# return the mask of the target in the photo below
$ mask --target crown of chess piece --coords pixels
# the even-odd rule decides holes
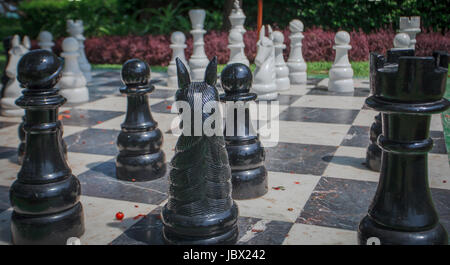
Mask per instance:
[[[156,179],[164,176],[166,172],[165,154],[161,149],[163,142],[163,136],[161,132],[157,127],[157,122],[153,119],[148,102],[148,94],[154,91],[154,86],[149,84],[151,72],[150,67],[146,62],[136,59],[130,59],[123,64],[122,71],[122,80],[126,86],[120,88],[120,92],[127,95],[127,111],[125,120],[121,125],[121,131],[117,139],[117,144],[119,151],[116,161],[116,175],[118,179],[129,181],[147,181]]]
[[[265,155],[265,151],[252,125],[248,102],[254,101],[258,96],[254,93],[249,93],[252,82],[252,74],[250,68],[243,64],[237,63],[226,66],[221,73],[221,83],[225,93],[220,96],[221,101],[232,103],[227,105],[227,117],[231,117],[234,119],[227,118],[231,123],[226,125],[224,131],[226,147],[232,172],[232,199],[250,199],[260,197],[267,193],[268,189],[267,175],[267,171],[264,165]]]
[[[350,42],[350,35],[345,31],[339,31],[335,37],[335,44],[332,48],[336,50],[335,60],[329,72],[328,90],[338,92],[354,92],[353,74],[353,70],[349,61],[348,55],[348,51],[352,48],[349,44]]]
[[[376,80],[370,97],[366,99],[366,106],[381,112],[382,120],[382,133],[378,138],[377,142],[382,150],[382,157],[380,178],[377,190],[368,212],[359,225],[358,234],[358,242],[365,245],[370,238],[377,238],[382,245],[396,244],[413,245],[438,244],[448,244],[448,237],[444,228],[439,222],[439,218],[434,206],[428,183],[428,153],[432,148],[433,142],[429,135],[429,130],[431,114],[440,113],[450,107],[450,102],[444,98],[446,80],[448,72],[448,54],[444,52],[434,52],[432,57],[400,56],[397,64],[385,65],[381,68],[376,70]],[[375,65],[384,65],[383,58],[374,57],[383,60]]]
[[[3,96],[0,100],[0,104],[1,108],[0,114],[3,116],[10,116],[19,117],[24,115],[24,110],[14,104],[16,99],[21,96],[21,89],[19,83],[16,78],[17,72],[17,66],[18,62],[23,55],[29,51],[25,46],[20,43],[20,37],[15,34],[11,41],[11,48],[8,53],[9,53],[9,60],[6,67],[5,71],[7,76],[9,77],[9,81],[3,89]]]
[[[64,58],[64,67],[62,73],[62,77],[58,84],[60,88],[60,94],[66,98],[68,103],[80,103],[89,101],[89,91],[86,85],[86,81],[85,77],[80,69],[77,59],[79,56],[78,47],[79,49],[78,42],[74,37],[69,37],[65,38],[62,44],[62,50],[61,57]]]
[[[11,236],[14,244],[66,244],[67,239],[71,237],[80,237],[84,232],[84,218],[82,205],[79,201],[81,190],[79,181],[73,174],[64,157],[59,137],[60,122],[57,118],[58,108],[65,103],[65,98],[59,95],[54,87],[61,77],[62,62],[56,55],[46,50],[39,49],[28,52],[20,60],[18,64],[18,79],[24,89],[21,97],[15,103],[25,109],[25,117],[26,149],[23,163],[15,181],[10,188],[10,199],[13,210],[11,221]]]
[[[47,31],[41,31],[38,36],[38,44],[40,48],[45,50],[52,51],[52,47],[54,46],[53,37],[51,33]]]
[[[5,53],[6,62],[9,62],[9,51],[11,48],[12,36],[8,36],[3,39],[3,49]],[[5,90],[6,85],[10,79],[6,73],[7,64],[5,64],[2,74],[1,81],[2,86],[1,89],[0,98],[2,98]]]
[[[409,48],[414,49],[415,49],[416,39],[416,35],[421,32],[420,25],[420,17],[418,16],[415,16],[411,17],[400,17],[399,22],[399,32],[408,34],[410,38],[410,41]]]
[[[246,31],[244,27],[244,25],[246,17],[242,10],[240,6],[239,0],[235,0],[233,4],[233,9],[232,9],[230,14],[229,19],[231,25],[231,29],[236,29],[243,35]]]
[[[169,196],[168,201],[162,209],[163,235],[165,242],[171,244],[233,244],[237,241],[238,233],[237,221],[239,209],[231,197],[231,172],[223,135],[214,134],[209,136],[202,131],[199,135],[192,135],[188,125],[195,131],[196,117],[200,118],[202,127],[214,114],[222,118],[218,110],[210,113],[202,111],[206,104],[219,102],[219,95],[215,86],[217,79],[217,60],[215,56],[212,61],[208,64],[203,82],[191,82],[189,74],[181,60],[176,59],[177,67],[179,88],[176,93],[177,110],[179,101],[188,104],[190,109],[183,109],[183,117],[182,122],[183,132],[179,137],[175,149],[175,154],[171,162],[171,169],[169,177]],[[221,125],[216,123],[217,128],[221,130]],[[195,118],[187,120],[187,116]],[[197,106],[200,102],[202,106]]]
[[[83,35],[84,30],[83,25],[83,21],[81,20],[72,21],[70,18],[66,23],[67,28],[66,29],[70,36],[75,38],[78,42],[78,49],[79,55],[77,59],[79,64],[79,66],[84,75],[87,82],[90,82],[92,79],[91,66],[88,61],[86,57],[84,45],[85,38]]]
[[[204,46],[204,42],[203,38],[206,31],[204,28],[204,22],[206,14],[205,10],[201,9],[193,9],[189,11],[189,17],[193,28],[190,32],[193,36],[193,52],[189,60],[189,65],[193,80],[198,81],[202,80],[207,64],[208,66],[209,61],[205,53]]]
[[[168,69],[168,79],[167,83],[168,87],[176,87],[178,83],[177,79],[177,75],[176,64],[175,59],[178,58],[183,61],[184,64],[187,65],[187,62],[185,58],[185,53],[184,51],[187,46],[185,43],[186,39],[185,34],[179,31],[177,31],[172,33],[171,38],[171,43],[170,47],[172,50],[172,58],[169,64]]]
[[[276,100],[278,96],[276,81],[275,61],[274,54],[274,46],[272,36],[269,35],[269,38],[265,36],[265,28],[266,27],[262,26],[259,39],[257,43],[257,54],[255,58],[255,63],[256,67],[253,75],[254,79],[252,89],[257,95],[259,100]]]
[[[229,41],[228,47],[230,51],[230,56],[229,60],[227,64],[228,65],[236,63],[241,63],[245,65],[249,66],[249,62],[244,52],[245,45],[243,41],[243,36],[241,32],[237,29],[232,29],[229,34],[228,39],[228,43]]]
[[[378,54],[374,53],[370,53],[370,83],[371,91],[373,91],[375,87],[377,70],[389,65],[398,64],[399,58],[402,56],[414,56],[414,50],[409,48],[409,36],[403,33],[395,35],[394,42],[394,48],[388,51],[386,59],[382,56]],[[370,142],[366,154],[366,166],[370,169],[374,171],[380,171],[381,165],[381,156],[382,150],[377,144],[377,140],[379,136],[382,132],[382,128],[381,113],[375,116],[375,122],[371,125],[369,134],[369,138]]]
[[[274,31],[273,33],[273,37],[275,52],[275,58],[276,80],[276,84],[279,91],[289,90],[290,86],[289,73],[289,69],[284,60],[283,54],[283,50],[287,47],[284,43],[284,36],[282,32],[278,31]]]
[[[306,74],[307,67],[302,54],[302,41],[304,37],[303,33],[304,27],[303,23],[299,19],[295,19],[290,22],[289,27],[291,33],[289,37],[291,41],[290,44],[290,52],[289,57],[287,63],[289,70],[289,79],[291,84],[307,84],[307,72]]]

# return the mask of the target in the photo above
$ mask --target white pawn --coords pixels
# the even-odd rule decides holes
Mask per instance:
[[[348,55],[348,51],[352,48],[349,44],[350,42],[350,35],[345,31],[339,31],[335,37],[335,44],[332,48],[336,50],[336,55],[335,60],[329,72],[328,90],[338,92],[354,92],[353,74],[353,70],[349,61]]]
[[[178,87],[177,74],[177,69],[175,59],[178,57],[185,65],[188,69],[188,66],[185,57],[185,53],[184,51],[187,46],[185,43],[186,39],[185,35],[181,32],[177,31],[172,33],[171,38],[171,43],[170,47],[172,50],[172,57],[168,67],[168,82],[167,80],[168,87],[172,87],[176,88]]]
[[[194,9],[189,11],[189,15],[192,26],[193,29],[189,32],[193,35],[193,52],[191,56],[189,61],[189,65],[191,70],[191,76],[193,81],[203,80],[206,68],[209,62],[204,49],[204,42],[203,37],[206,32],[203,28],[204,28],[204,22],[206,14],[205,10],[201,9]]]
[[[257,43],[257,53],[255,59],[256,68],[253,75],[254,79],[252,87],[252,91],[258,95],[258,100],[276,100],[278,96],[276,81],[275,63],[274,56],[274,47],[272,39],[265,36],[265,28],[266,27],[262,26],[259,39]]]
[[[289,71],[289,70],[284,60],[283,54],[283,50],[287,47],[284,43],[284,37],[282,33],[278,31],[274,31],[273,33],[273,37],[275,52],[275,61],[276,79],[277,89],[280,91],[288,90],[290,88]]]
[[[58,84],[60,90],[60,94],[66,98],[68,103],[74,103],[87,102],[89,99],[89,94],[88,89],[86,86],[86,80],[83,73],[80,69],[77,59],[79,55],[79,50],[78,42],[74,37],[69,37],[64,39],[62,46],[63,51],[60,56],[64,58],[64,66],[61,79]]]
[[[289,37],[291,41],[289,59],[288,57],[287,65],[289,69],[289,78],[291,84],[307,84],[307,66],[304,60],[302,53],[302,41],[304,37],[303,33],[304,27],[303,23],[299,19],[295,19],[290,22],[289,27],[291,33]]]
[[[400,33],[396,34],[393,42],[394,48],[390,49],[393,50],[397,50],[412,49],[411,47],[410,49],[410,44],[411,40],[408,34],[404,33]]]
[[[85,52],[84,44],[85,38],[83,35],[84,27],[83,29],[83,24],[82,20],[77,20],[75,21],[71,20],[67,20],[67,32],[78,41],[79,53],[78,61],[80,68],[84,75],[87,82],[89,82],[92,80],[91,67],[86,57]]]
[[[227,64],[237,63],[241,63],[247,65],[245,66],[249,66],[249,62],[244,52],[245,44],[244,46],[243,37],[241,31],[238,29],[232,29],[229,34],[228,39],[229,43],[228,47],[230,50],[230,58]]]
[[[4,94],[0,101],[1,110],[0,114],[3,116],[16,116],[16,117],[24,115],[24,110],[16,105],[15,102],[16,99],[21,96],[21,90],[19,83],[16,78],[17,74],[17,66],[18,62],[23,55],[28,52],[28,50],[23,44],[28,45],[26,42],[20,45],[20,38],[18,35],[14,35],[13,39],[11,41],[11,48],[9,51],[9,60],[6,69],[6,75],[10,78],[4,89]]]
[[[54,46],[53,37],[51,33],[47,31],[41,31],[38,37],[38,44],[41,49],[47,50],[52,52],[52,47]]]

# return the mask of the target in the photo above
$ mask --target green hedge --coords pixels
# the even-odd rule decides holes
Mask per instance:
[[[55,0],[20,1],[19,8],[24,13],[24,18],[20,20],[22,31],[35,38],[39,32],[44,29],[51,31],[57,37],[66,36],[66,19],[81,19],[85,22],[85,36],[122,35],[167,34],[176,30],[189,31],[190,24],[187,12],[193,8],[202,8],[207,10],[206,29],[220,29],[222,25],[222,12],[224,0],[153,0],[149,1],[135,0],[85,0],[77,1]],[[446,8],[450,5],[450,0],[336,0],[332,1],[290,0],[264,0],[264,9],[263,20],[264,24],[276,24],[283,29],[294,17],[302,20],[306,27],[319,26],[330,30],[361,28],[366,32],[392,24],[393,28],[398,28],[398,21],[400,16],[420,15],[424,27],[431,27],[436,31],[446,31],[450,22],[450,16]],[[247,17],[246,27],[256,27],[257,5],[257,0],[243,0],[244,11]],[[5,35],[4,25],[0,31],[1,38]]]

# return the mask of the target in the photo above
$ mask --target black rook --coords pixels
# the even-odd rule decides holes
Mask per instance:
[[[233,199],[250,199],[260,197],[267,193],[268,189],[267,176],[267,171],[264,165],[265,151],[252,125],[249,112],[249,107],[248,103],[256,99],[258,95],[249,92],[252,82],[252,74],[250,69],[246,65],[239,63],[227,65],[221,73],[221,83],[225,93],[220,96],[221,101],[225,102],[229,102],[227,106],[227,121],[230,121],[230,116],[233,116],[233,124],[227,124],[224,132],[227,151],[232,172],[232,195]]]
[[[373,92],[373,87],[375,87],[377,70],[386,66],[387,67],[393,64],[398,64],[399,56],[414,56],[414,49],[403,49],[401,50],[398,49],[394,50],[389,50],[387,54],[387,58],[385,60],[384,56],[374,53],[370,53],[370,87]],[[382,130],[381,114],[380,113],[375,116],[375,120],[370,129],[369,135],[370,143],[367,149],[366,156],[366,165],[369,169],[380,172],[381,162],[381,155],[382,151],[378,146],[376,142]]]
[[[12,240],[14,244],[66,244],[67,239],[71,237],[80,237],[84,232],[84,218],[82,205],[79,201],[81,190],[79,181],[72,173],[63,154],[63,149],[60,139],[60,122],[57,118],[58,114],[58,108],[66,101],[54,87],[61,77],[62,63],[56,55],[46,50],[35,50],[23,55],[18,64],[18,80],[24,88],[22,96],[16,100],[16,104],[25,109],[25,119],[24,130],[26,135],[25,154],[17,179],[10,188],[10,199],[13,209],[11,224]]]
[[[369,209],[368,215],[361,221],[358,231],[358,243],[363,244],[374,242],[382,244],[448,244],[448,237],[446,231],[439,222],[439,218],[434,206],[428,184],[428,159],[427,154],[433,146],[433,142],[429,135],[429,130],[431,114],[440,113],[450,107],[450,102],[443,98],[448,70],[448,54],[441,52],[435,52],[432,57],[400,56],[397,64],[390,64],[378,69],[375,76],[376,80],[372,90],[373,95],[366,99],[366,106],[381,112],[382,116],[382,133],[378,138],[377,142],[382,151],[381,173],[377,191]]]
[[[120,152],[116,160],[116,174],[118,179],[130,181],[145,181],[157,179],[165,175],[166,170],[165,155],[161,148],[163,141],[163,136],[161,132],[157,127],[157,123],[152,117],[148,103],[148,94],[154,90],[154,86],[149,84],[150,76],[150,68],[147,63],[137,59],[131,59],[124,63],[122,70],[122,79],[125,85],[124,87],[120,88],[120,92],[127,95],[127,112],[125,120],[121,125],[121,131],[117,140],[117,144]]]
[[[179,88],[176,93],[177,108],[183,107],[177,103],[183,102],[189,104],[189,109],[186,105],[183,110],[183,133],[178,139],[175,150],[175,154],[171,162],[172,166],[169,177],[169,200],[162,210],[163,232],[164,240],[170,244],[233,244],[237,241],[238,233],[237,221],[239,209],[231,197],[231,170],[229,164],[228,157],[223,136],[214,134],[208,137],[205,133],[190,135],[189,125],[199,124],[200,127],[208,120],[221,112],[214,113],[203,110],[206,104],[218,104],[219,94],[215,86],[217,79],[217,62],[215,58],[207,65],[204,82],[191,82],[189,74],[183,63],[177,57],[178,84]],[[215,124],[217,129],[221,129],[220,124]],[[193,117],[188,124],[188,116]],[[196,118],[201,120],[194,121]]]

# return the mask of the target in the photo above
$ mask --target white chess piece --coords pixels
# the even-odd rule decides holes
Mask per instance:
[[[354,92],[353,74],[353,70],[349,61],[348,52],[351,48],[350,43],[350,34],[344,31],[339,31],[335,37],[335,44],[332,48],[336,50],[336,55],[335,60],[329,72],[328,91],[345,92]]]
[[[204,22],[206,14],[205,10],[201,9],[194,9],[189,11],[189,15],[193,29],[189,32],[193,35],[193,53],[189,60],[189,64],[191,71],[191,78],[195,81],[199,81],[204,79],[205,71],[209,61],[205,53],[204,46],[204,42],[203,37],[206,32],[203,28],[204,28]]]
[[[274,56],[274,48],[273,41],[265,36],[265,28],[266,27],[262,26],[259,39],[257,43],[257,54],[255,58],[255,62],[256,66],[253,76],[254,78],[252,87],[252,91],[258,95],[258,100],[276,100],[278,96],[276,81],[275,63]]]
[[[47,31],[43,31],[39,33],[38,40],[38,44],[41,49],[47,50],[52,52],[52,47],[54,46],[53,37],[51,33]]]
[[[168,82],[167,80],[168,87],[172,87],[176,88],[178,87],[177,74],[177,69],[175,59],[178,57],[185,65],[188,68],[185,57],[185,53],[184,51],[187,46],[185,43],[186,39],[185,35],[181,32],[177,31],[172,33],[171,38],[171,43],[170,47],[172,50],[172,57],[168,67]]]
[[[400,17],[399,24],[399,32],[408,34],[410,38],[410,43],[409,48],[414,49],[415,49],[416,39],[416,34],[420,33],[421,32],[420,25],[420,18],[419,16],[415,16],[413,17]]]
[[[396,50],[413,49],[411,48],[410,47],[410,43],[411,41],[409,35],[405,33],[400,33],[396,34],[393,42],[394,48],[390,49],[392,50]]]
[[[67,20],[67,32],[78,41],[79,52],[80,56],[78,57],[78,61],[80,68],[84,75],[87,82],[89,82],[92,80],[91,67],[86,57],[85,52],[84,44],[85,38],[83,35],[84,27],[83,29],[83,24],[82,20],[77,20],[75,21],[71,20]]]
[[[77,59],[79,55],[79,48],[77,38],[69,37],[64,39],[62,46],[63,51],[60,56],[64,58],[64,67],[62,71],[62,75],[61,79],[58,84],[60,90],[60,94],[66,98],[68,103],[74,103],[87,102],[89,99],[89,94],[88,89],[86,86],[86,80],[83,73],[80,69],[79,64]]]
[[[246,17],[239,5],[239,0],[235,0],[233,6],[233,8],[230,14],[229,18],[232,30],[233,29],[238,29],[243,35],[246,31],[244,25]]]
[[[5,70],[7,75],[10,79],[6,85],[4,89],[4,94],[0,101],[1,110],[0,114],[3,116],[14,116],[18,117],[24,115],[24,110],[16,105],[15,102],[16,99],[21,96],[21,90],[19,83],[16,78],[17,74],[17,65],[20,59],[28,50],[24,45],[20,44],[20,38],[18,35],[14,35],[13,39],[11,41],[11,48],[9,51],[9,60],[7,66]],[[28,43],[23,43],[26,45]]]
[[[28,51],[25,52],[28,52],[31,48],[31,42],[28,36],[26,34],[23,38],[22,42],[22,46]]]
[[[244,52],[245,44],[244,46],[243,38],[242,34],[239,29],[232,29],[229,34],[228,39],[229,43],[228,47],[230,50],[230,56],[229,60],[227,64],[237,63],[241,63],[246,65],[249,66],[249,62]]]
[[[287,47],[284,43],[284,34],[279,31],[274,31],[273,34],[274,39],[273,39],[275,51],[275,59],[276,79],[277,89],[280,91],[288,90],[290,88],[289,71],[289,70],[284,60],[283,54],[283,50]]]
[[[290,48],[290,53],[288,58],[287,65],[289,69],[289,78],[291,84],[307,84],[307,72],[306,74],[307,67],[302,54],[302,41],[304,37],[303,33],[304,27],[303,23],[299,19],[295,19],[290,22],[289,26],[291,33],[289,37],[291,41]]]

